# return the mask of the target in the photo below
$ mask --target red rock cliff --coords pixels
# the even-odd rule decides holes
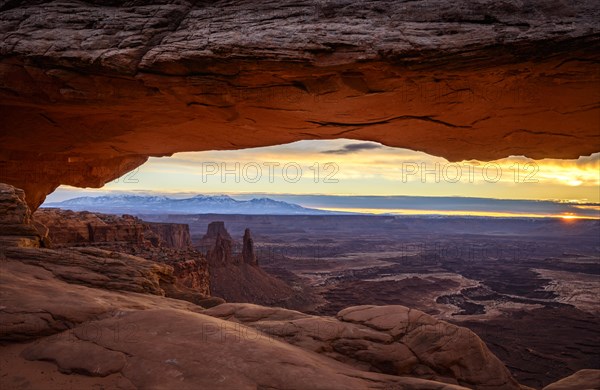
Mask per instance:
[[[129,215],[117,216],[115,215],[54,209],[41,209],[35,212],[35,219],[48,227],[50,240],[57,247],[74,247],[91,246],[113,250],[138,256],[154,261],[171,265],[174,269],[174,275],[180,284],[198,293],[206,296],[210,295],[210,285],[207,261],[201,253],[194,250],[190,245],[190,238],[188,225],[183,224],[149,223]]]

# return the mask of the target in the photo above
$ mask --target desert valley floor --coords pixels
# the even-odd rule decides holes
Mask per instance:
[[[223,221],[233,237],[241,237],[246,226],[252,228],[260,267],[293,285],[310,298],[299,302],[278,303],[309,313],[331,315],[348,306],[367,304],[382,305],[401,304],[473,330],[508,367],[519,382],[534,387],[542,386],[584,368],[600,368],[600,310],[597,303],[600,296],[600,222],[584,220],[473,218],[449,217],[349,216],[155,215],[144,215],[145,220],[189,224],[193,243],[199,243],[210,221]],[[207,251],[200,244],[198,250]]]
[[[120,389],[171,388],[268,389],[479,389],[483,390],[574,389],[598,381],[600,316],[597,303],[600,293],[599,220],[524,219],[342,215],[119,215],[45,208],[30,213],[21,190],[0,183],[0,381],[3,389]]]

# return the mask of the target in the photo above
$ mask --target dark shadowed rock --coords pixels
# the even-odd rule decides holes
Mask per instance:
[[[203,236],[203,240],[208,239],[216,240],[219,234],[226,239],[233,240],[229,233],[226,229],[223,221],[216,221],[212,222],[208,225],[206,234]]]
[[[189,231],[189,226],[185,224],[164,223],[144,222],[154,233],[160,237],[161,244],[170,248],[183,249],[189,248],[192,244]]]
[[[233,243],[231,239],[224,236],[219,232],[216,237],[213,248],[208,251],[207,256],[208,262],[211,267],[222,267],[231,264],[238,263],[234,261],[234,257],[232,253],[232,247]]]
[[[282,280],[266,272],[258,266],[258,260],[254,251],[254,243],[249,229],[245,229],[245,233],[242,240],[241,251],[226,229],[223,222],[211,222],[207,234],[203,237],[201,245],[212,244],[206,255],[208,260],[211,290],[212,295],[224,298],[227,301],[244,302],[291,307],[296,308],[304,304],[308,301],[301,291],[296,290]]]
[[[257,259],[256,255],[254,251],[254,242],[251,236],[250,229],[246,228],[244,234],[243,239],[242,258],[244,263],[252,265],[258,265]]]

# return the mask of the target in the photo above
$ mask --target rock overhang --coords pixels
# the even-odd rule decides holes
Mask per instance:
[[[421,2],[365,1],[228,3],[104,1],[4,4],[0,11],[2,43],[0,47],[0,111],[2,115],[0,158],[0,181],[25,189],[29,205],[34,209],[60,184],[97,188],[145,162],[149,156],[165,156],[176,152],[256,147],[309,139],[353,138],[424,151],[454,161],[466,159],[492,160],[516,154],[530,157],[574,158],[600,151],[600,6],[595,2],[544,1],[535,3],[482,1],[450,3],[429,0]]]

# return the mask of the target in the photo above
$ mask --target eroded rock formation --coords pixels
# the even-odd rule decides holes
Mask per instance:
[[[208,261],[211,267],[217,268],[222,267],[229,265],[239,264],[239,262],[234,259],[233,252],[233,240],[229,239],[218,233],[216,239],[214,240],[214,244],[213,248],[208,251],[207,256]]]
[[[147,227],[160,238],[160,243],[164,246],[171,248],[182,249],[186,249],[191,247],[192,243],[190,236],[188,225],[183,224],[148,222],[144,222]]]
[[[121,216],[83,211],[79,212],[57,209],[45,208],[38,210],[35,214],[35,220],[50,228],[49,237],[55,246],[90,245],[100,246],[105,245],[112,245],[116,243],[126,243],[136,247],[163,247],[177,249],[189,249],[191,245],[189,226],[184,224],[147,222],[130,215]]]
[[[225,225],[223,221],[215,221],[210,223],[209,223],[206,234],[202,237],[202,242],[208,246],[212,246],[214,244],[214,240],[216,240],[218,235],[221,235],[225,239],[232,240],[232,238],[228,231],[226,230]]]
[[[254,242],[251,235],[250,229],[246,228],[244,234],[243,238],[242,257],[242,261],[247,264],[254,265],[258,265],[257,258],[254,249]]]
[[[232,321],[236,321],[308,350],[320,353],[358,368],[394,375],[405,375],[456,384],[475,389],[520,389],[504,365],[492,354],[476,335],[468,330],[437,320],[422,312],[401,306],[363,306],[347,308],[339,313],[336,318],[312,316],[294,311],[243,304],[225,304],[208,310],[203,313]]]
[[[200,247],[205,249],[209,267],[211,291],[213,295],[221,297],[228,301],[253,303],[299,309],[308,306],[313,298],[302,291],[294,288],[282,280],[266,272],[258,266],[258,261],[254,248],[254,243],[249,229],[245,229],[241,245],[232,239],[223,222],[218,221],[209,223],[206,233],[201,240]]]
[[[2,250],[4,256],[8,259],[18,261],[25,264],[35,265],[48,270],[57,278],[73,284],[79,284],[97,288],[145,293],[164,296],[165,292],[161,285],[165,283],[173,284],[175,280],[172,267],[127,254],[94,248],[73,248],[56,250],[50,249],[9,247]]]
[[[2,183],[0,183],[0,248],[12,246],[27,247],[39,247],[41,242],[41,237],[31,217],[31,212],[26,203],[24,191]]]
[[[209,307],[223,302],[222,298],[209,298],[210,292],[207,261],[201,254],[191,248],[177,249],[160,246],[161,238],[148,228],[143,221],[131,216],[118,217],[113,215],[96,214],[84,212],[78,213],[59,210],[44,210],[36,213],[49,227],[33,221],[22,190],[0,183],[0,207],[4,213],[0,214],[0,258],[38,266],[48,270],[58,279],[95,288],[153,294],[191,301]],[[56,249],[39,249],[50,241],[50,236]],[[151,241],[145,239],[144,233],[150,232]],[[38,234],[43,229],[45,236]]]
[[[33,210],[60,184],[99,187],[142,164],[150,156],[163,156],[182,151],[242,148],[284,143],[302,139],[354,138],[419,150],[454,160],[471,159],[490,160],[514,154],[532,157],[574,158],[600,150],[599,123],[599,2],[591,0],[579,1],[550,0],[537,2],[487,0],[448,2],[442,0],[410,1],[334,1],[198,2],[184,1],[145,4],[106,1],[6,2],[0,9],[0,180],[24,189]]]
[[[190,246],[191,242],[188,225],[182,224],[156,223],[147,222],[133,216],[127,215],[120,216],[88,212],[75,212],[67,210],[53,209],[40,209],[35,212],[34,216],[36,221],[40,222],[48,228],[48,234],[53,246],[57,248],[65,248],[76,247],[81,248],[92,247],[132,255],[160,263],[167,264],[174,268],[170,271],[174,282],[181,287],[190,289],[197,294],[205,296],[210,295],[208,268],[207,262],[203,255]],[[172,296],[176,291],[170,291]]]

